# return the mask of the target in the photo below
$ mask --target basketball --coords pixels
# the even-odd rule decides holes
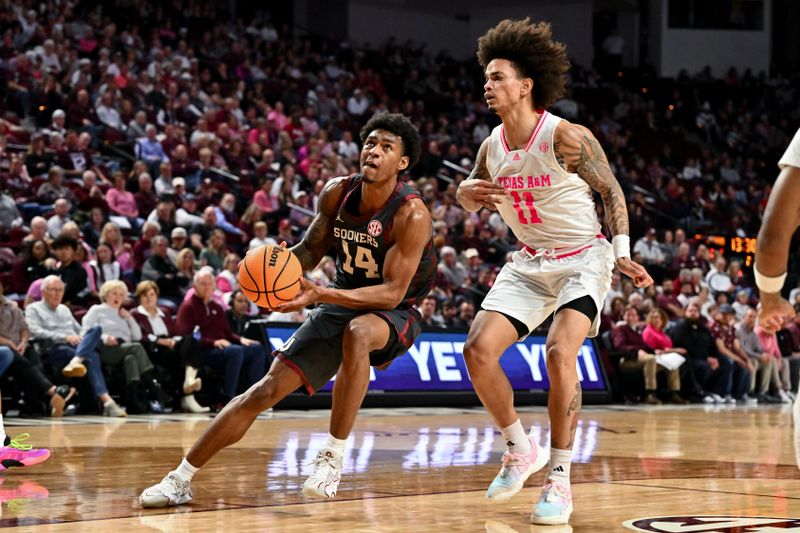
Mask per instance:
[[[241,290],[247,298],[260,307],[271,309],[281,304],[292,300],[299,291],[301,286],[302,268],[296,256],[289,250],[277,245],[265,245],[248,254],[241,263],[239,269],[239,281]]]

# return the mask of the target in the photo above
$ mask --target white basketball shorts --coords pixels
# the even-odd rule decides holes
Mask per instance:
[[[597,336],[602,311],[606,294],[610,287],[612,272],[615,263],[612,245],[605,238],[596,238],[588,244],[573,249],[535,251],[527,247],[512,255],[512,261],[504,266],[482,304],[482,308],[489,311],[497,311],[523,322],[531,332],[563,305],[587,295],[593,299],[598,311],[587,337]]]

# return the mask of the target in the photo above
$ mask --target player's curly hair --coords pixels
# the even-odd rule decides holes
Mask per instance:
[[[421,149],[421,143],[419,131],[409,119],[403,115],[398,113],[389,113],[381,112],[373,115],[360,131],[360,139],[363,143],[371,132],[377,129],[388,131],[402,138],[404,155],[409,157],[409,166],[404,170],[409,171],[419,160]]]
[[[528,17],[522,20],[505,19],[489,30],[478,40],[478,50],[477,55],[480,65],[485,69],[493,59],[505,59],[511,61],[520,75],[533,79],[533,101],[536,108],[543,109],[549,107],[565,93],[565,73],[571,68],[564,44],[553,41],[550,24],[546,22],[532,23]]]

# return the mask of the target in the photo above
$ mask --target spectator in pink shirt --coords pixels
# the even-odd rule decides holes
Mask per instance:
[[[278,196],[272,194],[271,190],[273,185],[273,180],[267,177],[262,183],[261,188],[254,193],[253,201],[263,213],[268,214],[277,211],[280,206]]]
[[[133,194],[125,189],[126,181],[124,174],[120,173],[115,173],[114,180],[114,188],[109,189],[106,194],[106,201],[110,209],[113,214],[127,218],[134,230],[137,231],[143,222],[143,220],[139,218],[139,214],[137,204]]]
[[[656,308],[649,313],[646,320],[646,326],[642,334],[644,342],[653,349],[654,353],[657,354],[668,352],[674,352],[679,353],[685,356],[687,351],[683,348],[675,348],[670,337],[664,332],[664,328],[668,322],[668,314],[662,309]]]
[[[771,387],[777,390],[782,403],[791,403],[792,400],[788,392],[791,390],[790,367],[789,360],[784,360],[780,351],[775,330],[770,329],[757,325],[755,328],[755,332],[758,337],[764,351],[775,358],[772,367],[772,372]]]

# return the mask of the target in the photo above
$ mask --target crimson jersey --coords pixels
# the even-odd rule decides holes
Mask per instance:
[[[387,252],[395,243],[393,228],[395,214],[404,203],[420,196],[415,189],[399,181],[394,191],[385,204],[375,212],[362,215],[357,215],[361,194],[361,174],[356,174],[348,178],[333,226],[333,234],[336,241],[337,253],[336,274],[333,287],[344,289],[351,289],[382,284],[384,264]],[[432,233],[427,242],[415,274],[410,283],[403,301],[397,308],[406,308],[420,303],[430,291],[433,285],[436,263]]]

